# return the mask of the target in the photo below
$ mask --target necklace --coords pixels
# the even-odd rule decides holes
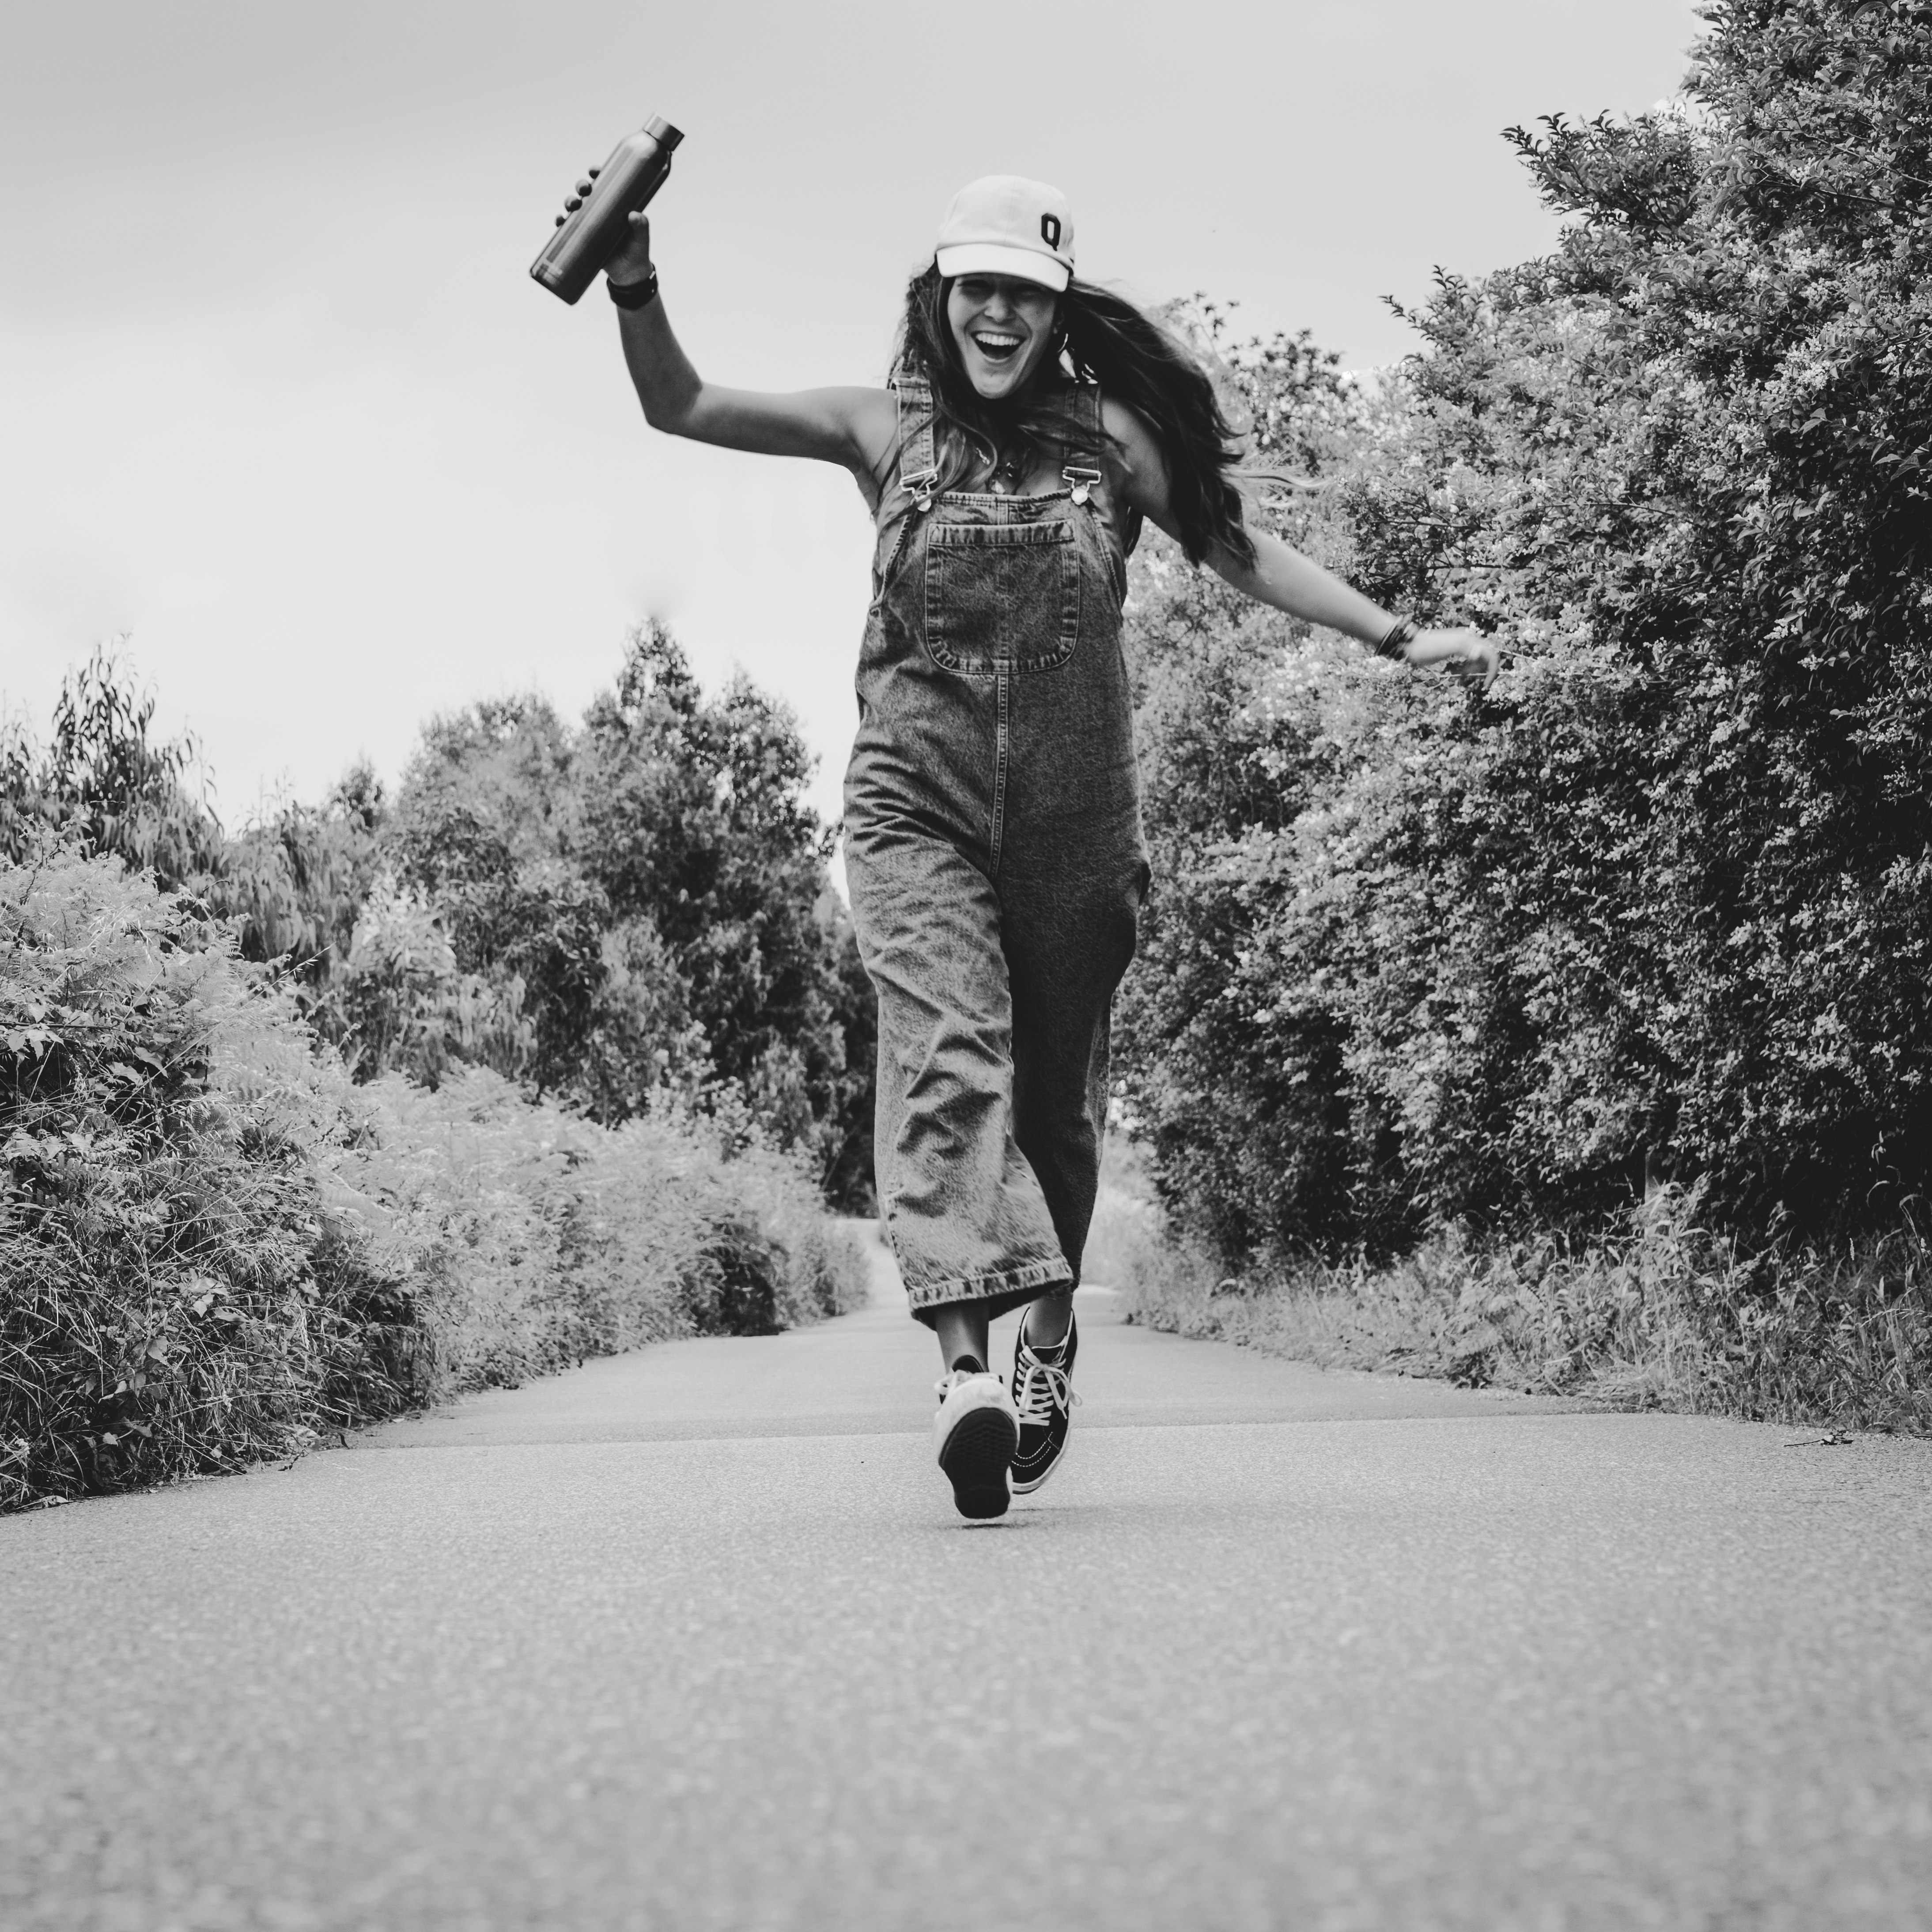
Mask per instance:
[[[995,463],[990,480],[990,488],[994,493],[1005,494],[1016,490],[1023,479],[1018,460],[1012,454],[1002,454]]]

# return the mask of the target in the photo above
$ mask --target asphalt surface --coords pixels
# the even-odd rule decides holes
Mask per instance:
[[[1932,1927],[1932,1446],[1695,1419],[1601,1414],[1280,1363],[1120,1325],[1112,1297],[1082,1291],[1082,1411],[1066,1468],[998,1526],[961,1526],[931,1456],[932,1343],[893,1302],[797,1335],[667,1346],[379,1431],[294,1467],[0,1521],[0,1924],[11,1932],[406,1932],[420,1928],[1655,1928]]]

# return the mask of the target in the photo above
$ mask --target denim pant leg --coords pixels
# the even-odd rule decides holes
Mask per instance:
[[[1040,1183],[1076,1283],[1095,1202],[1107,1114],[1111,1000],[1135,951],[1138,912],[1147,888],[1148,868],[1136,838],[1100,858],[1080,840],[1003,867],[1000,890],[1013,1008],[1016,1136]]]
[[[1013,1136],[1013,1009],[997,894],[982,868],[956,844],[907,822],[849,829],[846,868],[856,937],[879,999],[879,1094],[875,1155],[887,1226],[914,1316],[931,1324],[939,1306],[977,1301],[996,1314],[1071,1279],[1040,1185]]]

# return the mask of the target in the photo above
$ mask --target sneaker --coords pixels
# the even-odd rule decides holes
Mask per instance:
[[[996,1518],[1006,1513],[1010,1502],[1006,1473],[1019,1438],[1019,1422],[1012,1398],[1002,1382],[974,1357],[966,1356],[935,1387],[941,1401],[934,1426],[938,1464],[952,1485],[956,1504],[962,1516],[974,1520]]]
[[[1019,1424],[1018,1444],[1012,1462],[1012,1488],[1016,1493],[1028,1494],[1042,1486],[1064,1458],[1070,1431],[1072,1409],[1081,1401],[1070,1384],[1077,1348],[1077,1330],[1071,1322],[1064,1340],[1053,1347],[1036,1348],[1026,1340],[1024,1322],[1016,1348],[1012,1393]]]

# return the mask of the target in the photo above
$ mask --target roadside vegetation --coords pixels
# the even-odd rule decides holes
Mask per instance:
[[[1130,632],[1156,889],[1117,1013],[1117,1116],[1131,1153],[1110,1165],[1088,1273],[1125,1289],[1136,1319],[1346,1364],[1733,1414],[1922,1430],[1932,1426],[1932,1279],[1924,1234],[1932,1100],[1932,0],[1716,0],[1681,100],[1628,122],[1552,121],[1510,136],[1564,231],[1550,256],[1473,280],[1440,276],[1403,364],[1358,381],[1303,336],[1247,341],[1206,301],[1177,310],[1250,430],[1256,514],[1392,608],[1494,630],[1509,660],[1488,694],[1408,673],[1246,603],[1154,536],[1133,562]],[[0,1508],[242,1465],[399,1408],[666,1334],[767,1330],[838,1310],[860,1293],[861,1258],[827,1236],[823,1209],[868,1210],[874,1013],[788,716],[742,680],[707,697],[668,633],[646,625],[630,638],[615,686],[573,724],[537,697],[481,704],[431,722],[394,795],[358,770],[325,799],[224,829],[199,789],[194,746],[155,740],[151,702],[111,656],[71,680],[45,743],[0,731]]]
[[[1932,1433],[1932,1259],[1915,1226],[1841,1250],[1745,1247],[1705,1224],[1696,1196],[1666,1186],[1621,1216],[1590,1228],[1507,1239],[1450,1227],[1391,1260],[1280,1252],[1236,1265],[1200,1240],[1175,1237],[1150,1198],[1102,1198],[1094,1281],[1121,1289],[1129,1320],[1193,1337],[1220,1340],[1334,1367],[1420,1376],[1639,1408],[1660,1408],[1786,1423]]]
[[[246,1466],[406,1408],[673,1335],[764,1333],[840,1311],[862,1295],[863,1258],[826,1221],[827,1198],[864,1197],[868,1151],[851,1126],[866,1082],[847,1072],[848,1040],[870,1052],[848,929],[825,882],[824,836],[799,804],[806,759],[788,719],[746,686],[704,700],[664,633],[635,637],[618,688],[572,734],[535,700],[437,720],[393,803],[358,772],[318,811],[296,808],[231,838],[195,791],[193,747],[154,741],[152,707],[123,665],[101,657],[70,682],[44,749],[17,733],[0,747],[0,1510]]]
[[[1184,315],[1252,425],[1252,458],[1278,527],[1393,608],[1496,631],[1510,656],[1486,697],[1381,664],[1245,604],[1156,541],[1135,568],[1133,634],[1156,892],[1120,1009],[1122,1112],[1144,1143],[1174,1251],[1143,1274],[1141,1317],[1342,1359],[1749,1413],[1925,1425],[1932,1342],[1922,1222],[1932,1123],[1932,10],[1918,0],[1742,0],[1714,5],[1681,101],[1629,122],[1554,121],[1513,136],[1537,191],[1568,221],[1551,256],[1472,280],[1444,275],[1414,321],[1418,350],[1372,383],[1349,381],[1304,338],[1244,343],[1208,304]]]

